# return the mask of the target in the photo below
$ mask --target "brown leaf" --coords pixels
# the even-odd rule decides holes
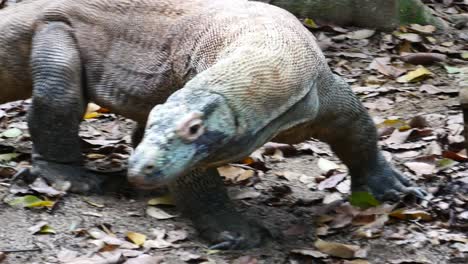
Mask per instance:
[[[395,218],[401,219],[404,220],[419,220],[430,221],[432,220],[432,216],[427,212],[421,210],[407,209],[399,209],[390,213],[389,215]]]
[[[420,35],[413,33],[397,33],[396,35],[399,39],[406,40],[413,43],[417,43],[422,41],[422,37]]]
[[[436,31],[436,27],[432,25],[424,25],[414,24],[410,24],[407,28],[415,32],[425,34],[431,34],[435,32]]]
[[[454,160],[459,162],[463,162],[468,161],[468,157],[460,155],[460,154],[450,151],[442,151],[442,157]]]
[[[314,258],[327,258],[328,256],[328,255],[318,251],[309,249],[295,249],[291,250],[291,253],[298,254],[304,256],[306,256]]]
[[[439,87],[429,84],[424,84],[420,86],[419,91],[428,93],[429,94],[455,94],[459,92],[459,88],[453,87],[455,88],[447,87]]]
[[[405,73],[407,71],[405,70],[399,69],[389,64],[391,59],[390,57],[381,57],[379,58],[375,58],[371,63],[368,68],[371,69],[376,70],[382,74],[386,75],[387,76],[395,78]]]
[[[408,63],[418,65],[428,65],[437,62],[442,62],[446,60],[447,56],[443,54],[437,53],[425,53],[422,52],[418,53],[403,53],[400,57],[401,60]]]
[[[380,234],[383,230],[382,229],[385,224],[389,219],[388,214],[387,216],[386,214],[379,217],[374,221],[359,228],[355,233],[356,236],[364,238],[374,238],[380,236]]]
[[[366,257],[367,254],[365,250],[364,250],[360,247],[355,245],[345,244],[334,242],[329,242],[319,239],[314,243],[314,246],[321,252],[327,254],[331,256],[342,258],[359,258]]]

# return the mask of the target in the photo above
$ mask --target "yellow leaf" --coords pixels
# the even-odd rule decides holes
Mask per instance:
[[[170,195],[167,195],[163,196],[150,199],[147,203],[149,205],[155,206],[158,205],[175,205],[175,203]]]
[[[305,20],[304,18],[304,24],[311,28],[318,28],[318,27],[314,20],[310,18],[306,18]]]
[[[10,205],[13,206],[19,206],[28,208],[45,207],[52,208],[55,202],[47,200],[43,200],[33,195],[25,195],[27,196],[19,197],[7,203]]]
[[[84,119],[90,119],[95,118],[100,116],[101,114],[97,112],[89,112],[91,113],[86,113],[84,117]]]
[[[141,246],[143,245],[146,240],[146,235],[134,232],[127,232],[126,235],[129,240],[136,245]]]
[[[416,82],[420,81],[432,75],[432,72],[431,72],[427,69],[424,67],[419,67],[418,69],[411,71],[406,74],[402,76],[397,79],[397,82],[401,83]]]
[[[389,215],[395,218],[401,219],[404,220],[421,220],[428,221],[432,220],[432,216],[427,212],[421,210],[417,210],[407,209],[403,208],[403,209],[396,210],[390,213]]]
[[[45,226],[42,226],[40,230],[36,233],[45,234],[56,234],[56,232],[52,227],[48,225],[43,225]]]

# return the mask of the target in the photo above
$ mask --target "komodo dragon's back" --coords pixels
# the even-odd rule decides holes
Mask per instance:
[[[238,0],[189,0],[185,1],[167,0],[36,0],[26,4],[20,4],[7,12],[7,22],[13,32],[20,30],[19,24],[24,26],[22,58],[19,60],[15,51],[6,61],[7,65],[20,64],[13,72],[19,73],[28,69],[32,32],[39,29],[44,22],[60,21],[70,25],[77,41],[81,59],[86,76],[86,93],[89,99],[115,112],[138,121],[144,121],[151,108],[156,104],[163,103],[169,95],[181,87],[195,75],[207,69],[225,55],[237,47],[228,47],[232,42],[246,41],[263,43],[262,38],[267,37],[276,39],[279,31],[274,28],[285,27],[282,34],[294,34],[310,40],[296,42],[315,44],[311,35],[288,13],[278,8],[261,3]],[[19,74],[29,79],[13,83],[11,76],[2,79],[10,80],[10,84],[0,78],[1,83],[11,87],[24,87],[25,93],[23,97],[29,97],[31,88],[30,74]],[[301,54],[297,51],[297,61],[311,62],[314,60],[303,60],[303,56],[316,57],[313,53],[321,54],[316,46],[303,48],[310,54]],[[10,42],[3,46],[11,47],[17,38],[9,36],[0,40]],[[278,42],[265,43],[272,46],[272,53],[281,53],[277,50]],[[290,49],[298,49],[300,44],[290,44]],[[18,23],[25,16],[27,23]],[[312,65],[302,65],[303,70]],[[0,32],[5,31],[2,26]],[[295,38],[284,37],[291,40]],[[326,65],[320,63],[314,65]]]

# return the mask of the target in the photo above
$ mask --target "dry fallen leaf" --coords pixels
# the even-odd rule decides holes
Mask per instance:
[[[346,37],[350,39],[354,39],[357,40],[369,38],[375,34],[375,30],[367,29],[361,29],[359,30],[353,31],[346,34]]]
[[[421,210],[407,209],[399,209],[390,213],[389,215],[395,218],[401,219],[404,220],[418,220],[431,221],[432,217],[430,213]]]
[[[101,252],[94,254],[90,256],[73,258],[65,262],[61,262],[64,264],[114,264],[121,263],[120,261],[122,257],[122,253],[118,251],[112,251],[108,252]]]
[[[224,166],[218,167],[218,171],[220,175],[234,182],[239,182],[250,178],[254,176],[255,175],[255,171],[251,170],[249,170],[235,166],[230,165],[226,165]]]
[[[345,244],[334,242],[329,242],[319,239],[313,245],[321,252],[327,254],[331,256],[342,258],[365,258],[367,254],[366,250],[365,250],[360,247],[355,245]]]
[[[123,264],[156,264],[163,263],[164,257],[162,256],[152,256],[147,254],[143,254],[135,258],[131,258],[124,262]]]
[[[27,195],[25,196],[16,198],[11,201],[8,202],[9,205],[14,207],[17,206],[28,208],[36,208],[43,207],[52,208],[56,202],[47,200],[43,200],[33,195]]]
[[[148,206],[146,210],[146,214],[157,219],[161,220],[170,219],[178,216],[175,215],[172,215],[166,212],[162,209],[157,207],[152,206]]]
[[[22,136],[22,131],[20,129],[16,128],[11,128],[6,130],[0,134],[1,137],[10,138],[15,138],[20,136],[21,134]]]
[[[446,60],[447,56],[443,54],[437,53],[427,53],[422,52],[418,53],[403,53],[400,57],[401,60],[408,63],[418,65],[428,65],[437,62],[442,62]]]
[[[419,35],[415,33],[395,33],[396,37],[397,37],[402,40],[405,40],[411,43],[417,43],[422,41],[422,37]]]
[[[337,184],[344,180],[347,174],[345,173],[340,173],[331,176],[322,181],[318,184],[318,190],[323,190],[333,188],[337,186]]]
[[[149,200],[148,200],[147,204],[152,206],[161,205],[175,205],[175,203],[173,200],[171,195],[169,194],[162,196],[153,198]]]
[[[437,172],[436,167],[436,165],[434,164],[423,162],[405,162],[404,165],[417,175],[420,176],[433,174]]]
[[[357,230],[356,230],[354,234],[358,237],[365,238],[374,238],[378,237],[383,230],[382,229],[382,228],[389,219],[388,215],[384,214],[386,215],[382,215],[376,219],[372,222],[361,227]]]
[[[381,57],[379,58],[375,58],[371,63],[368,68],[371,69],[376,70],[382,74],[386,75],[387,76],[395,78],[401,75],[406,72],[406,70],[400,69],[397,68],[391,65],[390,64],[391,58],[389,57]]]
[[[29,228],[28,229],[29,232],[31,232],[31,234],[56,234],[56,231],[50,226],[49,226],[47,222],[43,221],[42,221]]]
[[[323,203],[325,204],[329,204],[339,200],[342,200],[343,198],[343,196],[338,192],[334,192],[332,193],[328,193],[323,199]]]
[[[165,240],[164,238],[166,235],[166,230],[158,228],[152,230],[153,236],[154,234],[156,238],[153,240],[146,240],[144,243],[144,248],[154,248],[159,249],[166,248],[174,246],[171,242]]]
[[[126,233],[126,237],[133,243],[138,246],[142,246],[146,240],[146,235],[139,233],[129,231],[129,232]]]
[[[435,26],[431,25],[426,25],[414,24],[410,24],[407,28],[410,30],[420,33],[425,34],[430,34],[434,33],[437,29]]]
[[[295,250],[291,250],[291,253],[297,254],[314,258],[327,258],[328,256],[328,255],[323,253],[319,251],[308,249],[293,249]]]
[[[426,78],[431,76],[433,74],[426,68],[421,66],[415,70],[411,71],[406,74],[402,76],[397,79],[397,82],[402,83],[417,82],[422,80]]]
[[[188,236],[188,234],[186,230],[180,229],[178,230],[172,230],[167,233],[167,238],[166,240],[171,243],[173,243],[179,241],[185,240]]]
[[[331,161],[324,158],[319,158],[318,162],[318,166],[325,174],[332,170],[335,170],[341,168],[337,164]]]

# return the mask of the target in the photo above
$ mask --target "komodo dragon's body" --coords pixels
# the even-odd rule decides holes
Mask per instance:
[[[78,134],[79,124],[88,101],[93,101],[117,113],[137,121],[139,125],[134,137],[136,145],[140,141],[146,125],[145,135],[129,162],[129,180],[145,188],[167,182],[180,208],[193,222],[203,236],[222,247],[239,248],[259,245],[262,237],[262,228],[245,220],[235,210],[214,167],[241,158],[269,140],[291,143],[299,142],[313,136],[328,142],[336,153],[349,168],[352,179],[352,191],[370,191],[380,199],[409,191],[423,196],[423,191],[412,187],[404,177],[387,163],[377,148],[375,128],[366,111],[343,80],[331,72],[312,35],[288,12],[266,4],[239,0],[112,0],[36,0],[0,10],[0,103],[32,96],[32,105],[29,116],[29,127],[34,145],[33,173],[44,177],[57,186],[65,188],[69,183],[73,191],[86,191],[98,184],[98,179],[82,169]]]

